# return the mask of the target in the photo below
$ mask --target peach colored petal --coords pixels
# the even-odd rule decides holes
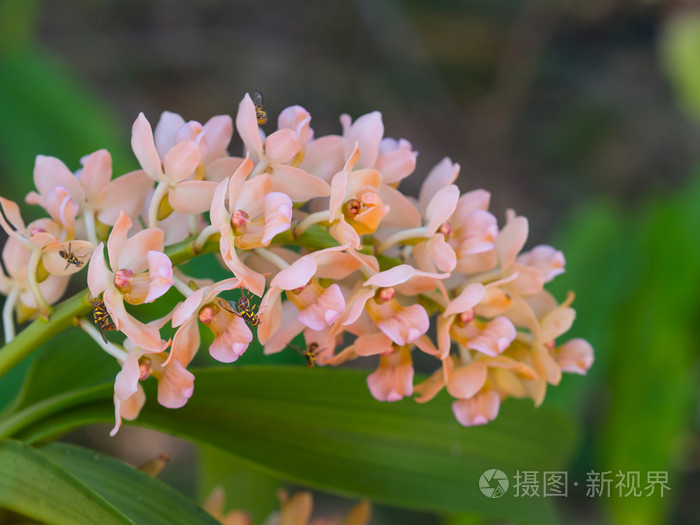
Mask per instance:
[[[67,189],[73,199],[78,202],[83,202],[84,198],[84,192],[80,185],[79,181],[61,160],[54,157],[39,155],[36,158],[33,175],[35,187],[39,190],[40,195],[44,197],[53,189],[57,186],[61,186]],[[41,204],[35,201],[32,202],[26,201],[32,204]]]
[[[471,363],[454,368],[448,377],[447,385],[447,389],[451,396],[461,399],[467,399],[471,398],[482,389],[487,379],[487,368],[481,361],[473,361]]]
[[[131,420],[135,420],[146,401],[145,393],[139,384],[136,392],[126,400],[121,400],[115,396],[114,398],[115,410],[115,425],[110,432],[110,437],[116,435],[121,425],[122,419]]]
[[[0,215],[0,223],[5,231],[9,235],[15,235],[12,227],[11,229],[5,220],[5,216],[16,231],[24,232],[25,228],[24,221],[23,221],[19,207],[16,203],[10,200],[0,197],[0,204],[4,215]]]
[[[259,297],[262,297],[265,286],[265,277],[246,266],[238,257],[235,246],[228,236],[224,225],[221,232],[220,247],[220,251],[224,261],[228,268],[233,272],[235,277],[239,279],[241,286],[247,289]]]
[[[343,142],[342,137],[335,135],[327,135],[311,141],[307,144],[303,161],[299,167],[325,181],[329,183],[333,175],[342,169],[344,161],[343,146]]]
[[[210,209],[212,201],[217,185],[215,182],[207,181],[185,181],[179,183],[169,191],[168,196],[169,202],[173,210],[187,214],[195,214],[204,212]]]
[[[344,216],[341,215],[339,219],[333,224],[329,230],[329,232],[336,241],[342,245],[346,245],[356,250],[361,249],[360,238],[358,234],[352,226],[346,222]]]
[[[461,399],[456,401],[451,405],[455,416],[459,423],[464,426],[476,426],[485,424],[497,417],[500,405],[500,398],[496,392],[488,391],[477,395],[470,399]]]
[[[277,273],[270,283],[271,287],[277,287],[286,290],[293,290],[305,286],[309,282],[316,272],[317,266],[315,258],[311,256],[302,257],[286,268]]]
[[[408,148],[400,148],[390,151],[380,153],[376,163],[375,168],[382,173],[383,182],[387,184],[396,184],[411,174],[415,170],[417,153],[411,150],[409,142]]]
[[[119,266],[119,256],[125,245],[128,233],[132,225],[131,219],[122,211],[109,236],[107,242],[109,262],[113,272],[126,267]]]
[[[458,224],[465,222],[467,216],[474,211],[487,211],[490,204],[490,194],[487,190],[479,189],[464,194],[460,197],[452,220]]]
[[[308,143],[313,137],[314,132],[310,127],[310,122],[311,118],[309,112],[304,108],[298,105],[285,108],[278,116],[278,129],[287,128],[295,131],[296,135],[299,139],[302,146]]]
[[[284,301],[282,305],[279,328],[273,332],[264,344],[264,352],[266,355],[278,352],[284,349],[292,340],[296,336],[306,327],[296,319],[298,311],[294,304],[289,301]],[[259,328],[263,326],[263,322]]]
[[[350,254],[343,252],[325,252],[316,256],[315,257],[318,267],[315,275],[319,278],[326,278],[336,280],[340,280],[344,279],[356,271],[362,266],[362,262]]]
[[[118,263],[117,267],[121,269],[129,269],[136,273],[144,271],[148,266],[147,254],[151,251],[160,252],[164,251],[164,233],[162,229],[156,228],[148,228],[138,232],[134,235],[126,240],[121,250],[118,254]],[[112,268],[116,271],[117,268]]]
[[[370,288],[360,288],[352,294],[347,302],[346,311],[341,317],[340,322],[345,326],[350,325],[357,321],[363,312],[367,301],[374,295],[375,291]]]
[[[360,153],[360,157],[357,168],[369,168],[374,167],[378,156],[380,143],[384,133],[384,128],[381,113],[377,111],[360,116],[352,125],[349,115],[341,115],[340,120],[344,131],[343,135],[344,141],[344,152],[346,158],[350,155],[356,144],[359,144]]]
[[[332,219],[336,218],[341,211],[341,208],[345,201],[348,182],[348,173],[343,170],[334,175],[331,184],[331,189],[329,203],[329,214]]]
[[[100,192],[109,184],[112,173],[112,160],[111,156],[107,150],[103,149],[95,152],[87,156],[83,159],[83,167],[80,173],[80,183],[84,189],[85,193],[85,197],[87,201],[93,203],[97,202]]]
[[[165,174],[168,181],[172,184],[183,181],[191,175],[200,163],[201,158],[198,147],[193,141],[183,141],[175,145],[165,156],[163,161]]]
[[[139,364],[139,360],[143,353],[140,349],[138,349],[130,351],[126,359],[122,365],[121,371],[117,375],[115,379],[114,390],[115,396],[122,400],[126,400],[138,391],[138,384],[140,375]]]
[[[445,317],[459,313],[461,313],[473,308],[483,299],[486,294],[486,289],[482,283],[473,283],[464,288],[460,294],[454,299],[450,303],[445,310],[442,316]]]
[[[258,326],[257,333],[258,339],[263,346],[279,328],[281,322],[282,312],[281,289],[276,287],[271,287],[262,299],[260,305],[260,311],[264,311],[264,321]]]
[[[90,292],[96,299],[105,290],[113,285],[113,275],[107,267],[105,263],[104,252],[104,246],[101,242],[93,252],[89,263],[87,281]]]
[[[432,169],[422,184],[419,195],[419,209],[424,215],[428,206],[434,195],[441,189],[453,183],[457,178],[460,168],[459,164],[454,163],[447,156]]]
[[[360,356],[367,356],[381,354],[392,351],[393,343],[390,338],[386,336],[383,332],[376,332],[378,333],[363,334],[358,337],[352,345],[356,354]]]
[[[242,200],[241,196],[246,185],[247,179],[254,167],[254,164],[249,155],[248,155],[239,166],[231,177],[231,181],[229,189],[229,211],[233,212],[236,209],[235,206],[238,201]]]
[[[379,195],[383,203],[389,207],[389,213],[382,219],[382,226],[387,227],[412,228],[416,228],[420,226],[422,222],[420,213],[411,200],[398,190],[390,186],[382,185],[379,191]]]
[[[154,180],[159,181],[163,179],[160,157],[156,148],[151,126],[143,113],[140,113],[132,127],[132,134],[131,143],[132,149],[140,164],[144,171]]]
[[[182,116],[176,113],[168,111],[164,111],[161,115],[154,131],[154,140],[155,146],[160,158],[163,158],[175,144],[175,135],[178,129],[185,125],[185,121]]]
[[[547,342],[554,339],[568,331],[571,327],[576,315],[575,311],[569,307],[560,307],[547,314],[541,321],[541,330],[538,335],[538,339],[543,342]]]
[[[401,400],[405,396],[410,396],[413,392],[413,382],[414,372],[412,364],[410,351],[405,347],[396,350],[394,353],[381,355],[379,368],[367,378],[367,383],[371,393],[376,400],[392,402]]]
[[[103,300],[108,311],[117,328],[136,344],[145,350],[153,352],[160,352],[165,348],[166,344],[161,340],[158,328],[144,324],[132,317],[125,309],[122,296],[115,289],[109,288],[104,291]]]
[[[210,220],[211,224],[216,230],[220,230],[224,227],[228,227],[227,224],[230,219],[230,216],[226,208],[225,203],[227,193],[229,186],[230,179],[227,178],[218,183],[213,195],[212,198],[210,210]]]
[[[147,296],[143,302],[149,303],[160,297],[168,291],[173,284],[173,270],[171,261],[164,253],[155,251],[149,251],[147,255],[149,270],[149,287]]]
[[[227,177],[229,177],[236,172],[236,170],[240,167],[244,160],[243,158],[235,157],[221,157],[210,162],[206,165],[205,176],[206,180],[218,183]]]
[[[363,285],[365,286],[384,287],[391,287],[405,282],[415,275],[416,271],[413,267],[407,264],[402,264],[376,274],[365,281]]]
[[[226,331],[215,337],[209,349],[210,355],[218,361],[225,363],[230,363],[236,361],[246,350],[253,337],[252,333],[242,318],[234,315]]]
[[[586,341],[580,338],[576,338],[569,341],[556,349],[553,357],[563,372],[585,375],[594,363],[594,354],[592,346]]]
[[[445,376],[442,369],[438,369],[429,377],[421,383],[415,386],[413,390],[414,396],[414,400],[419,403],[425,403],[433,399],[445,386]]]
[[[424,306],[417,304],[413,304],[406,307],[402,307],[390,317],[382,319],[377,323],[377,327],[381,330],[398,345],[404,345],[413,342],[421,336],[426,333],[429,327],[429,318]]]
[[[193,316],[200,309],[204,297],[205,289],[200,289],[195,291],[185,299],[185,301],[177,305],[173,311],[172,320],[172,326],[177,327]]]
[[[218,115],[209,119],[204,126],[203,131],[204,140],[207,146],[207,151],[202,154],[204,162],[208,163],[225,155],[233,133],[233,122],[230,116],[226,115]]]
[[[438,233],[428,240],[428,248],[431,253],[431,257],[437,269],[443,272],[452,272],[455,268],[457,264],[457,257],[455,251],[446,241],[444,235]]]
[[[488,322],[481,332],[475,337],[467,342],[466,347],[493,356],[498,355],[508,348],[515,338],[516,334],[516,330],[512,322],[506,317],[500,316]]]
[[[548,282],[558,275],[564,273],[565,259],[563,253],[547,245],[538,245],[531,250],[520,255],[516,260],[522,264],[534,267],[541,271],[544,276],[544,283]]]
[[[122,211],[128,216],[136,218],[143,208],[146,197],[153,186],[153,181],[142,169],[122,175],[111,181],[102,189],[97,200],[98,218],[103,224],[114,225]]]
[[[194,387],[194,375],[183,367],[177,360],[173,360],[164,369],[164,373],[158,383],[158,393],[157,397],[159,404],[167,408],[180,408],[185,405],[188,400],[192,395]]]
[[[301,146],[298,141],[295,132],[290,129],[283,128],[269,135],[265,141],[264,147],[267,159],[270,164],[282,164],[291,160],[297,153]]]
[[[427,235],[433,235],[441,225],[449,219],[453,213],[455,209],[460,196],[459,188],[455,185],[449,185],[437,191],[434,195],[427,207],[425,214],[428,219],[427,227]]]
[[[289,229],[291,221],[293,204],[290,198],[286,194],[277,192],[271,192],[265,196],[265,206],[264,210],[265,226],[264,234],[261,242],[263,246],[267,246],[277,234],[281,233]]]
[[[299,321],[313,330],[321,330],[330,325],[338,319],[345,309],[345,301],[339,286],[333,282],[317,299],[317,300],[306,308],[300,311],[297,317]]]
[[[454,317],[450,315],[447,319],[441,316],[437,318],[437,336],[438,348],[440,352],[440,359],[445,359],[449,355],[452,344],[452,340],[450,334],[452,326],[454,322]]]
[[[254,103],[247,92],[240,103],[236,119],[236,128],[247,149],[250,154],[254,155],[257,159],[261,159],[262,155],[262,142],[258,125]]]
[[[496,250],[498,254],[500,264],[502,269],[510,268],[525,244],[528,234],[528,220],[524,217],[516,217],[511,221],[509,221],[499,233],[495,243]]]
[[[183,366],[187,366],[191,362],[199,348],[201,342],[199,328],[199,322],[197,317],[191,317],[179,327],[174,336],[170,353],[164,365],[169,365],[172,360],[177,360]]]
[[[294,202],[305,202],[316,197],[330,196],[330,186],[322,179],[299,168],[285,165],[274,165],[271,170],[274,183],[273,190],[287,194]]]

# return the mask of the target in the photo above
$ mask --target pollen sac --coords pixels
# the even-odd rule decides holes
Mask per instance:
[[[396,296],[396,290],[392,287],[388,287],[386,288],[382,288],[377,291],[375,299],[379,304],[387,302],[391,300]]]
[[[355,199],[347,200],[343,206],[343,213],[345,217],[351,219],[358,215],[362,208],[362,204],[359,200]]]
[[[236,210],[233,214],[231,219],[231,223],[233,230],[236,235],[240,235],[245,233],[246,229],[246,225],[250,216],[245,211],[241,210]]]
[[[464,326],[471,322],[475,317],[475,313],[473,309],[470,309],[464,312],[463,312],[458,316],[457,321],[461,326]]]
[[[125,293],[129,292],[134,281],[134,274],[132,270],[126,269],[121,269],[116,272],[114,276],[114,284],[120,292]]]

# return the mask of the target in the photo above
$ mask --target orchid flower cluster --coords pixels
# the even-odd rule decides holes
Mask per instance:
[[[292,105],[279,114],[277,130],[266,135],[260,109],[247,94],[239,104],[235,127],[245,147],[242,158],[227,153],[235,122],[228,116],[214,116],[205,125],[165,111],[154,131],[143,113],[133,123],[131,145],[141,169],[112,178],[111,155],[104,149],[85,156],[75,174],[59,159],[38,155],[33,173],[36,186],[25,201],[43,208],[50,216],[25,224],[16,203],[2,198],[0,224],[9,236],[1,255],[6,271],[0,275],[0,291],[7,296],[3,311],[6,342],[14,337],[14,323],[41,316],[50,319],[52,308],[66,290],[70,276],[87,268],[87,283],[94,303],[94,321],[82,318],[78,324],[121,364],[114,390],[116,433],[122,419],[135,419],[146,399],[140,382],[153,375],[158,381],[158,403],[178,409],[193,395],[194,377],[188,368],[200,346],[200,325],[214,333],[209,352],[218,362],[233,363],[249,348],[255,330],[266,354],[283,351],[303,336],[308,365],[337,365],[360,357],[379,356],[379,367],[366,378],[369,390],[378,401],[397,401],[408,396],[425,403],[445,388],[454,399],[453,412],[463,426],[483,424],[496,418],[501,401],[508,397],[528,397],[541,404],[548,384],[558,385],[563,372],[585,374],[594,361],[592,347],[581,338],[557,343],[573,322],[572,293],[561,305],[543,286],[564,270],[564,256],[557,250],[544,244],[522,252],[528,236],[528,220],[508,210],[503,227],[489,211],[490,193],[481,189],[462,194],[455,183],[461,167],[445,158],[427,174],[417,199],[404,195],[397,186],[414,171],[417,155],[408,141],[386,138],[380,112],[369,113],[355,120],[341,115],[342,134],[315,137],[307,110]],[[177,265],[212,250],[232,276],[217,282],[186,275]],[[184,298],[165,318],[147,322],[135,318],[131,305],[156,302],[173,286]],[[435,359],[436,372],[415,385],[412,351],[423,352]],[[220,298],[221,293],[240,288],[241,298],[237,303]],[[125,335],[122,345],[108,339],[105,334],[114,328]],[[160,331],[169,323],[176,332],[166,341]],[[186,256],[172,256],[173,246],[186,246]]]

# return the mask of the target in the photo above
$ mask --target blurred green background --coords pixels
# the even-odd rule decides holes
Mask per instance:
[[[698,377],[700,309],[700,10],[681,0],[612,0],[566,1],[528,0],[357,0],[293,2],[282,1],[71,1],[1,0],[0,5],[0,187],[3,196],[20,202],[31,187],[35,155],[56,155],[76,170],[80,157],[104,146],[112,152],[117,174],[137,165],[129,150],[129,128],[140,110],[154,123],[163,109],[203,122],[214,114],[233,113],[246,90],[264,92],[266,109],[274,117],[283,107],[299,103],[311,112],[316,135],[339,132],[338,114],[348,112],[354,117],[377,108],[383,112],[386,136],[407,138],[420,153],[416,172],[401,188],[414,194],[431,166],[447,155],[463,166],[458,184],[463,191],[483,187],[493,193],[493,210],[500,219],[510,206],[531,220],[530,246],[547,242],[565,251],[568,272],[554,281],[552,289],[560,299],[574,289],[578,316],[571,335],[588,338],[596,350],[596,363],[587,378],[566,376],[559,388],[550,388],[545,404],[562,408],[583,429],[576,455],[568,469],[569,481],[580,481],[558,505],[566,523],[700,524],[700,423]],[[103,428],[75,437],[139,463],[167,447],[175,457],[165,474],[180,489],[191,492],[191,448],[145,431],[127,429],[107,445]],[[671,490],[662,498],[586,497],[584,482],[589,471],[668,471]],[[263,509],[274,504],[274,485],[267,478],[232,468],[210,460],[204,466],[208,486],[228,475],[229,486],[248,486],[238,497]],[[441,523],[440,517],[379,508],[374,523]],[[454,516],[450,523],[488,523],[474,517]],[[336,509],[336,499],[326,498],[319,503]]]

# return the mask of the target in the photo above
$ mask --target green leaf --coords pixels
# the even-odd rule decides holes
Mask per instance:
[[[454,420],[447,394],[423,406],[408,400],[396,403],[378,403],[366,390],[366,371],[294,367],[250,366],[193,370],[197,379],[194,396],[184,408],[172,412],[155,404],[154,380],[145,385],[150,400],[135,423],[220,449],[272,476],[312,487],[408,508],[440,512],[470,512],[527,523],[553,523],[555,519],[546,499],[514,498],[512,490],[502,498],[490,499],[481,494],[477,485],[482,472],[498,467],[512,478],[518,470],[561,470],[572,449],[575,431],[565,418],[545,408],[535,409],[528,403],[515,401],[504,402],[499,419],[483,427],[463,428]],[[111,388],[103,387],[103,398],[76,399],[75,407],[64,406],[52,416],[15,430],[15,436],[31,441],[47,439],[84,423],[113,420]]]
[[[165,483],[151,477],[128,465],[110,457],[76,446],[59,443],[54,443],[40,450],[44,455],[63,468],[112,504],[135,523],[171,525],[172,524],[217,524],[216,520],[180,493]]]
[[[0,441],[0,507],[46,523],[72,525],[76,523],[98,523],[102,525],[133,523],[104,499],[58,465],[39,452],[24,444],[12,441]]]

